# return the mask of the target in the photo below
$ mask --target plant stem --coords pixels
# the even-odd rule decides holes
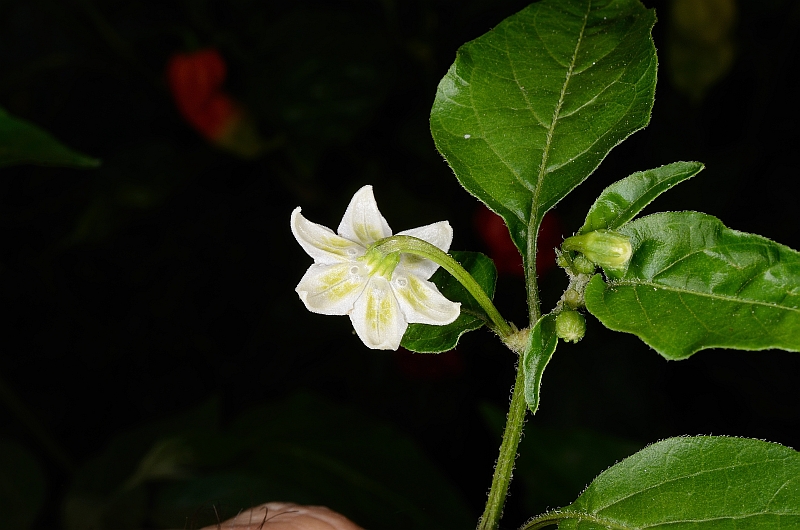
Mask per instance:
[[[515,332],[512,328],[503,318],[481,286],[477,282],[455,259],[434,245],[418,238],[412,236],[396,235],[377,241],[372,247],[387,255],[394,253],[404,253],[416,255],[433,261],[450,273],[458,281],[462,284],[481,306],[494,324],[494,330],[505,339],[511,336]]]
[[[498,528],[504,504],[512,477],[519,441],[522,433],[527,407],[524,395],[525,376],[522,364],[523,351],[517,351],[520,359],[517,365],[517,373],[502,441],[485,510],[478,524],[478,530],[494,530]],[[531,329],[540,317],[540,305],[535,264],[539,229],[541,221],[540,216],[533,215],[528,227],[527,257],[525,261],[530,323]]]
[[[527,408],[524,396],[524,371],[518,366],[517,374],[499,454],[495,468],[491,487],[485,508],[478,525],[478,530],[495,530],[498,526],[512,476],[517,449],[522,432]]]

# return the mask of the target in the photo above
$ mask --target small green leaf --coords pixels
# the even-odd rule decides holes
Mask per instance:
[[[431,278],[445,297],[453,301],[461,303],[461,313],[455,321],[445,326],[438,326],[423,324],[410,324],[401,342],[401,346],[411,351],[423,353],[438,353],[450,350],[456,346],[461,335],[469,331],[476,330],[490,320],[478,303],[459,282],[440,267]],[[465,251],[453,251],[449,254],[470,273],[489,296],[493,298],[497,275],[497,271],[491,259],[481,253]]]
[[[78,168],[94,168],[100,166],[100,161],[69,149],[45,131],[24,120],[10,116],[4,109],[0,107],[0,167],[24,164],[31,164],[47,166],[58,166]]]
[[[636,220],[617,230],[631,238],[633,255],[626,270],[605,270],[607,281],[598,275],[592,278],[585,291],[586,308],[608,328],[635,334],[667,359],[683,359],[702,349],[717,347],[751,350],[775,348],[800,352],[800,253],[763,237],[728,229],[715,217],[695,212],[656,213]]]
[[[778,530],[800,527],[800,453],[782,445],[749,439],[705,436],[667,439],[646,448],[600,474],[573,504],[561,510],[535,518],[524,526],[522,530],[533,530],[558,522],[559,529],[589,530],[613,528],[618,530],[633,529],[697,530],[740,529]]]
[[[634,218],[639,213],[651,202],[660,195],[675,185],[694,176],[703,169],[704,165],[698,162],[677,162],[654,169],[635,173],[613,184],[605,189],[595,201],[588,213],[584,224],[578,232],[580,234],[602,229],[615,230]]]
[[[613,147],[648,123],[653,102],[656,79],[657,59],[650,32],[656,18],[653,10],[646,9],[638,0],[598,1],[585,0],[546,0],[535,3],[499,24],[495,29],[460,48],[452,66],[439,84],[430,120],[434,142],[466,189],[505,219],[517,248],[526,256],[528,231],[536,228],[544,213],[590,175]]]
[[[541,381],[543,373],[557,347],[558,339],[556,332],[556,314],[551,313],[541,317],[530,332],[528,345],[523,357],[523,368],[525,376],[525,398],[529,409],[533,414],[537,411],[540,399]]]

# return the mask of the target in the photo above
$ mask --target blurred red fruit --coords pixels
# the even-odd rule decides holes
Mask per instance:
[[[487,245],[489,256],[494,262],[500,275],[505,274],[524,278],[524,273],[522,257],[512,241],[508,230],[502,218],[481,204],[474,217],[477,231],[482,241]],[[556,215],[552,211],[547,213],[543,219],[539,232],[537,262],[536,260],[537,275],[541,276],[556,266],[556,260],[555,248],[560,245],[563,238],[561,225]]]
[[[173,97],[180,112],[189,124],[215,145],[243,158],[253,158],[262,153],[267,146],[259,135],[255,126],[242,107],[221,89],[227,74],[226,64],[220,53],[213,49],[205,49],[194,52],[173,54],[167,65],[167,78]]]
[[[549,271],[557,268],[556,259],[556,250],[561,244],[564,238],[562,225],[558,217],[552,210],[545,214],[540,227],[538,238],[538,252],[536,260],[537,275],[541,276],[545,274]]]
[[[169,86],[178,109],[189,124],[210,140],[218,142],[241,118],[241,112],[232,98],[221,90],[227,71],[225,61],[216,49],[204,49],[187,53],[176,53],[171,57],[167,66],[167,75]]]

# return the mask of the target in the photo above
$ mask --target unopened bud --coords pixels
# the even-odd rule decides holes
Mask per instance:
[[[567,238],[562,245],[562,249],[576,251],[584,255],[590,261],[605,268],[616,269],[623,268],[631,258],[632,248],[629,238],[619,233],[607,230],[597,230],[584,234]]]
[[[584,303],[582,295],[578,291],[574,289],[567,289],[564,293],[564,301],[569,308],[574,309],[581,307]]]
[[[575,273],[582,274],[593,274],[596,268],[596,265],[582,254],[578,254],[573,260],[572,268]]]
[[[579,312],[570,310],[562,310],[556,317],[556,333],[558,337],[567,342],[577,342],[582,339],[585,334],[586,325],[584,317]]]
[[[560,267],[565,269],[571,266],[571,262],[569,258],[567,253],[563,252],[559,249],[556,249],[556,253],[557,255],[556,260],[556,264]]]

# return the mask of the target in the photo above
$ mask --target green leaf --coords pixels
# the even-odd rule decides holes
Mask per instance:
[[[606,188],[595,201],[588,213],[584,224],[578,232],[580,234],[602,229],[615,230],[631,220],[657,197],[677,184],[694,176],[703,169],[704,165],[698,162],[676,162],[654,169],[634,173],[628,177],[617,182]]]
[[[522,530],[531,530],[559,522],[559,529],[623,529],[662,528],[671,530],[754,529],[764,530],[796,528],[800,526],[800,454],[791,448],[758,440],[709,436],[674,438],[653,444],[600,474],[573,504],[561,510],[535,518],[524,526]]]
[[[456,60],[438,86],[430,121],[435,144],[453,169],[462,186],[505,219],[516,246],[526,255],[528,232],[536,228],[545,212],[590,175],[613,147],[648,123],[653,103],[657,64],[656,52],[650,34],[655,18],[654,11],[645,9],[638,0],[599,1],[583,0],[542,0],[500,23],[495,29],[458,49]]]
[[[543,373],[557,347],[558,339],[556,332],[556,314],[551,313],[541,317],[530,332],[529,341],[523,357],[523,368],[525,376],[525,398],[529,409],[533,414],[537,411],[540,399],[541,381]]]
[[[632,238],[633,255],[626,270],[606,270],[606,282],[597,274],[588,284],[585,293],[586,308],[610,329],[633,333],[668,359],[683,359],[702,349],[720,347],[748,350],[778,348],[800,352],[800,253],[763,237],[728,229],[717,218],[697,212],[674,212],[656,214],[635,220],[617,231]]]
[[[401,346],[411,351],[423,353],[440,353],[454,348],[462,334],[479,328],[490,320],[473,296],[453,277],[440,267],[431,278],[444,296],[452,301],[461,303],[461,313],[455,321],[445,326],[438,326],[423,324],[410,324],[401,342]],[[491,298],[494,294],[497,272],[492,260],[481,253],[465,251],[453,251],[449,254],[468,271]]]
[[[38,461],[25,447],[12,440],[0,438],[0,514],[2,514],[3,528],[7,530],[24,530],[31,527],[45,503],[46,488],[44,474]]]
[[[100,166],[100,161],[69,149],[45,131],[24,120],[10,116],[4,109],[0,107],[0,167],[22,164],[31,164],[47,166],[58,166],[78,168],[94,168]]]

